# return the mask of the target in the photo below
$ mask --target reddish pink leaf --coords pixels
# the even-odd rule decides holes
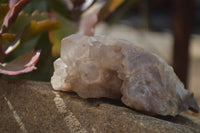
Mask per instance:
[[[93,36],[94,34],[94,29],[96,25],[98,22],[98,16],[99,10],[97,10],[87,15],[83,16],[80,22],[79,29],[78,33],[81,34],[87,35],[89,36]]]
[[[10,28],[10,27],[15,21],[19,13],[31,0],[21,0],[18,2],[17,2],[18,0],[10,0],[9,7],[10,5],[10,8],[6,15],[6,17],[4,19],[0,32],[0,34],[4,33],[4,32]]]
[[[14,7],[15,5],[19,0],[9,0],[9,7]]]
[[[94,35],[94,31],[95,27],[99,22],[103,20],[116,10],[125,0],[108,0],[104,6],[100,9],[93,12],[87,15],[83,16],[82,16],[79,27],[79,31],[78,33],[86,35],[92,36]]]
[[[38,61],[40,56],[40,51],[35,51],[37,52],[32,51],[28,53],[27,54],[20,57],[8,63],[6,63],[0,64],[0,73],[6,75],[17,75],[30,72],[36,69],[35,65]]]

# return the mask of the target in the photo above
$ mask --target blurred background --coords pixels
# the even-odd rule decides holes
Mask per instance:
[[[132,42],[137,45],[142,47],[159,55],[166,60],[169,64],[173,66],[176,73],[181,80],[187,88],[194,92],[199,102],[200,100],[200,36],[200,0],[193,0],[189,1],[185,0],[133,0],[131,1],[127,1],[120,6],[105,22],[97,26],[96,32],[101,34],[105,34],[113,36],[117,38],[121,38],[126,39]]]
[[[21,38],[23,39],[23,35],[31,33],[28,40],[23,41],[20,44],[15,51],[4,58],[1,62],[9,62],[32,49],[41,49],[41,54],[39,62],[37,64],[37,70],[24,74],[8,76],[5,74],[1,74],[0,77],[12,79],[17,78],[41,81],[49,81],[53,73],[53,61],[59,57],[60,45],[61,39],[75,33],[79,33],[87,35],[100,34],[108,35],[117,38],[125,39],[141,47],[157,54],[166,60],[169,64],[173,66],[176,73],[180,79],[188,89],[194,92],[195,96],[200,101],[200,0],[34,0],[30,0],[23,8],[19,9],[20,13],[16,13],[18,18],[7,17],[6,13],[17,5],[17,2],[21,4],[24,0],[0,0],[0,5],[7,4],[8,8],[4,10],[1,5],[0,14],[3,14],[3,10],[5,13],[4,20],[2,18],[1,29],[4,25],[4,22],[6,18],[12,22],[1,34],[8,33],[15,33],[17,37],[15,40]],[[45,20],[49,20],[49,22],[56,21],[56,28],[52,29],[46,26],[45,28],[38,24],[42,27],[40,31],[35,32],[34,29],[28,31],[27,28],[33,22],[42,22]],[[9,3],[13,2],[14,7]]]

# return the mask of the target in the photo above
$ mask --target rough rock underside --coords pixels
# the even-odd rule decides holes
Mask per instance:
[[[102,36],[96,36],[92,37],[75,34],[63,39],[61,47],[61,57],[54,62],[55,72],[51,79],[51,84],[55,90],[68,91],[73,91],[83,98],[97,98],[104,97],[121,100],[126,105],[132,108],[154,114],[175,116],[181,112],[190,109],[195,112],[199,112],[199,108],[195,99],[194,98],[192,93],[185,89],[183,85],[174,72],[172,67],[170,66],[158,56],[134,45],[128,41]]]
[[[155,133],[196,133],[200,132],[200,125],[191,120],[188,116],[184,115],[179,115],[175,117],[164,117],[160,118],[160,116],[154,117],[139,113],[132,109],[127,108],[123,104],[118,101],[107,99],[83,99],[78,96],[74,93],[66,92],[65,93],[53,91],[50,83],[27,81],[18,80],[16,81],[9,80],[9,81],[0,79],[0,133],[16,133],[20,132],[29,133],[43,132],[52,133],[56,132],[63,133],[101,133],[112,132],[116,133],[120,132],[141,133],[147,132],[148,133],[154,132]]]

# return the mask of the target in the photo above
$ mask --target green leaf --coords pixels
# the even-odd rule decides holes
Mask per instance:
[[[130,12],[130,9],[137,5],[139,5],[137,4],[141,1],[139,0],[131,0],[129,1],[125,1],[123,5],[124,6],[121,6],[119,10],[113,15],[111,16],[113,17],[109,18],[109,24],[113,24],[118,22],[116,21],[119,21],[129,10]]]
[[[69,19],[71,19],[70,15],[70,11],[68,9],[66,3],[65,5],[65,0],[33,0],[25,7],[24,11],[30,13],[31,13],[36,10],[39,10],[41,12],[48,12],[53,9],[54,10],[58,12],[63,16]]]
[[[2,45],[6,45],[14,41],[16,37],[16,35],[15,34],[5,33],[1,35],[0,38],[0,48]]]
[[[72,18],[71,19],[71,14],[64,1],[62,0],[50,0],[49,4],[51,9],[55,10],[57,12],[66,18],[71,20]]]
[[[58,21],[54,20],[45,20],[37,22],[35,21],[31,21],[31,22],[25,29],[21,36],[22,44],[25,40],[26,41],[39,34],[53,30],[55,30],[59,28],[61,28],[61,24]]]
[[[18,79],[36,80],[37,81],[50,81],[50,79],[53,73],[54,69],[52,64],[53,62],[56,58],[53,58],[51,55],[51,43],[49,42],[49,38],[47,33],[36,36],[40,38],[34,43],[39,44],[34,48],[37,49],[41,49],[42,51],[40,57],[40,58],[36,66],[38,67],[37,71],[34,71],[30,73],[22,74],[24,75],[12,76],[7,76],[3,75],[4,78],[13,79],[13,78]],[[21,48],[14,52],[14,53],[19,51]],[[26,44],[22,45],[25,46],[29,46]],[[29,43],[29,41],[28,41],[24,43]],[[25,50],[28,51],[30,50]]]
[[[37,44],[38,45],[42,43],[38,43],[38,41],[42,34],[39,34],[41,35],[37,35],[36,37],[31,38],[31,39],[24,42],[21,42],[21,40],[18,40],[19,43],[17,48],[12,51],[12,53],[8,54],[10,55],[6,57],[5,60],[6,61],[8,62],[13,60],[17,57],[19,56],[27,53],[27,51],[31,51],[31,50],[36,48]]]
[[[52,54],[55,58],[56,57],[60,55],[60,50],[61,40],[65,37],[66,37],[77,32],[78,29],[76,24],[71,21],[66,19],[58,14],[54,12],[52,12],[51,15],[51,17],[57,20],[62,24],[62,28],[57,30],[51,31],[49,33],[49,37],[50,41],[53,45],[52,50]]]
[[[49,7],[49,2],[52,0],[32,0],[24,9],[25,12],[31,13],[36,10],[39,10],[41,12],[46,12],[50,10]]]
[[[0,61],[4,60],[5,56],[6,58],[6,53],[5,52],[9,47],[12,42],[16,39],[16,35],[14,34],[5,33],[1,35],[0,36]]]
[[[108,0],[107,2],[100,11],[98,18],[99,21],[101,21],[105,19],[107,17],[113,12],[124,2],[126,1],[124,0]]]
[[[25,27],[28,26],[29,23],[34,20],[36,21],[40,21],[49,19],[48,14],[46,13],[40,13],[40,12],[36,10],[37,11],[35,11],[31,14],[30,14],[23,12],[20,13],[16,21],[11,28],[11,32],[14,33],[18,34],[22,33]]]
[[[8,4],[0,4],[0,24],[1,24],[5,16],[9,9],[9,8]]]
[[[39,11],[35,11],[30,15],[26,13],[22,12],[21,12],[16,22],[11,29],[12,32],[18,34],[20,41],[18,49],[7,58],[6,59],[8,60],[13,59],[22,53],[25,53],[25,51],[32,49],[36,46],[36,43],[40,34],[46,32],[60,28],[61,28],[61,24],[57,21],[53,20],[49,20],[48,14],[46,13],[40,13]]]

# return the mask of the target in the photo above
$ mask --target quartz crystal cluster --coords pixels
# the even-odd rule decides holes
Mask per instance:
[[[61,57],[54,62],[55,71],[51,79],[52,86],[55,90],[76,92],[81,98],[96,98],[105,97],[120,100],[126,105],[135,109],[153,114],[166,115],[170,115],[174,116],[183,111],[190,109],[195,112],[200,111],[192,93],[185,89],[183,84],[180,81],[174,72],[172,67],[170,66],[158,56],[143,49],[125,40],[115,39],[103,36],[95,36],[91,37],[82,35],[75,34],[65,38],[62,40],[61,51]]]

